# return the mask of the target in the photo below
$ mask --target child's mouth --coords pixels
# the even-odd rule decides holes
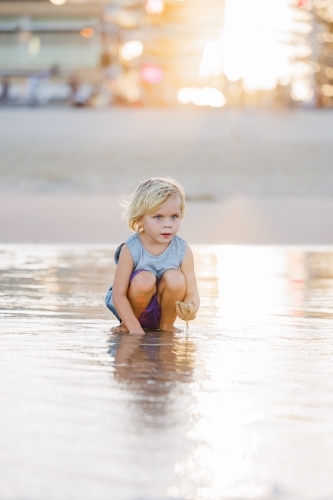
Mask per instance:
[[[164,237],[168,237],[171,236],[171,233],[162,233],[163,238]]]

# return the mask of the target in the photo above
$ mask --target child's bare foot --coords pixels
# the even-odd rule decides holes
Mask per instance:
[[[129,333],[128,329],[126,327],[122,322],[120,325],[116,326],[111,328],[110,331],[114,333]]]
[[[174,327],[176,326],[170,325],[160,325],[160,327],[159,327],[161,331],[175,333],[180,333],[184,330]]]

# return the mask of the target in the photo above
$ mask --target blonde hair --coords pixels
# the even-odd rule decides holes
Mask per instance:
[[[181,201],[180,212],[181,210],[181,218],[183,218],[185,214],[185,193],[183,188],[178,182],[171,178],[156,177],[143,181],[137,188],[131,196],[128,202],[123,200],[122,204],[124,207],[123,218],[131,229],[138,233],[140,226],[138,222],[145,214],[150,214],[158,210],[160,206],[171,198],[178,195]]]

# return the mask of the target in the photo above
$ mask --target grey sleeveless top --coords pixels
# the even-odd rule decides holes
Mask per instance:
[[[139,269],[152,272],[157,278],[161,278],[165,271],[169,269],[179,269],[184,259],[187,243],[185,240],[176,235],[173,238],[168,246],[163,253],[157,256],[151,254],[145,249],[137,232],[129,237],[126,241],[117,248],[114,257],[116,265],[118,263],[119,257],[122,246],[126,244],[130,251],[134,263],[133,272]]]

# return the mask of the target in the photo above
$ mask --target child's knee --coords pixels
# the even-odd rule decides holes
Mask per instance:
[[[174,269],[170,269],[165,272],[162,277],[161,281],[163,282],[163,286],[171,290],[180,290],[185,289],[186,285],[186,282],[184,274],[179,270]]]
[[[130,288],[134,291],[142,293],[149,293],[155,289],[156,285],[156,278],[154,274],[148,271],[143,271],[139,273],[133,278],[133,279],[131,283]]]

